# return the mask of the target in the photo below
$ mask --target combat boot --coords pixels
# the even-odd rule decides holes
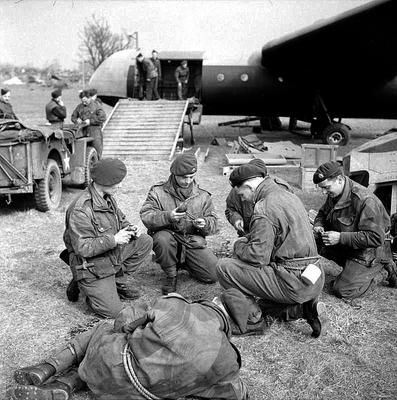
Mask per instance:
[[[250,336],[263,335],[265,330],[268,326],[266,320],[262,319],[256,323],[252,324],[253,323],[247,323],[247,325],[246,329],[243,333],[240,328],[232,321],[231,322],[232,335],[235,336],[243,336],[241,337]]]
[[[23,385],[18,385],[15,387],[11,388],[7,391],[8,399],[17,400],[69,400],[71,391],[69,387],[65,383],[57,381],[53,381],[55,382],[45,384],[41,386]]]
[[[79,295],[80,291],[78,285],[78,284],[73,278],[69,283],[67,287],[66,292],[67,297],[70,302],[77,302],[79,299]]]
[[[177,288],[177,277],[167,277],[165,283],[161,288],[163,296],[173,292],[176,292]]]
[[[42,363],[36,365],[23,368],[17,370],[14,374],[14,378],[17,383],[23,385],[40,385],[48,379],[55,374],[56,370],[51,364],[47,363]]]
[[[387,271],[388,275],[386,279],[388,280],[388,286],[393,288],[397,288],[397,268],[395,262],[394,262],[390,260],[387,265],[386,263],[384,266],[385,270]]]
[[[121,299],[130,300],[134,300],[139,298],[140,296],[140,291],[137,289],[130,287],[126,284],[124,283],[116,282],[116,286],[117,292],[119,296]]]
[[[312,337],[317,338],[323,333],[324,335],[328,321],[325,312],[325,304],[321,302],[317,302],[317,300],[311,300],[304,303],[303,306],[303,318],[307,320],[308,324],[312,327]]]

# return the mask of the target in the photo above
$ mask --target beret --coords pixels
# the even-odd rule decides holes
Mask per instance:
[[[180,176],[188,175],[193,174],[197,172],[197,160],[194,154],[186,152],[179,155],[175,158],[170,167],[170,171],[173,175]]]
[[[250,309],[250,304],[244,294],[235,288],[230,288],[223,292],[220,297],[223,304],[230,317],[240,330],[242,334],[247,330],[247,325]]]
[[[322,163],[324,164],[320,165],[316,171],[313,176],[313,183],[316,184],[322,182],[327,179],[333,178],[339,175],[343,175],[343,172],[339,163],[335,161],[329,161],[331,162]]]
[[[82,99],[84,97],[90,97],[89,92],[88,94],[88,90],[82,90],[79,94],[80,99]]]
[[[91,97],[97,94],[97,92],[98,94],[97,89],[93,88],[89,89],[87,91],[90,97]]]
[[[103,158],[95,163],[91,168],[91,177],[94,182],[101,185],[106,186],[111,186],[121,182],[127,174],[127,170],[125,164],[121,161],[117,159],[111,158]]]
[[[59,89],[54,90],[51,94],[52,98],[56,99],[57,98],[61,96],[62,95],[62,91]]]
[[[1,95],[4,95],[10,92],[11,91],[7,88],[2,88],[1,91]]]
[[[267,175],[263,168],[250,162],[250,163],[242,165],[232,171],[230,175],[229,180],[232,186],[233,187],[242,185],[246,180],[257,177],[263,177]]]
[[[248,164],[254,165],[257,166],[263,170],[265,177],[267,174],[267,168],[265,162],[261,159],[257,158],[253,158],[255,159],[250,160]]]

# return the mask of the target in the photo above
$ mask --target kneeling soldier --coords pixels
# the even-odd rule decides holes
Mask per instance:
[[[126,167],[120,160],[107,158],[96,162],[91,169],[91,176],[93,181],[82,194],[71,203],[66,213],[66,228],[64,234],[64,241],[66,246],[73,275],[73,279],[67,290],[69,300],[77,302],[79,289],[85,294],[87,303],[98,316],[114,318],[123,307],[119,297],[126,299],[135,299],[139,297],[139,291],[127,286],[125,275],[133,273],[142,265],[148,262],[152,248],[152,240],[150,236],[141,233],[139,227],[130,224],[118,206],[113,196],[117,191],[127,172]]]

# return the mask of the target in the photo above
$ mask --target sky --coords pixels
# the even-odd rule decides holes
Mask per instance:
[[[212,56],[216,54],[224,58],[231,54],[244,54],[248,42],[250,48],[260,49],[268,41],[307,26],[320,19],[327,18],[367,2],[369,0],[111,0],[0,0],[0,63],[8,62],[17,65],[30,65],[40,67],[48,65],[55,59],[65,68],[75,68],[78,64],[79,33],[87,20],[94,14],[107,19],[113,32],[129,34],[137,31],[139,36],[139,47],[148,55],[153,48],[160,50],[201,50]]]

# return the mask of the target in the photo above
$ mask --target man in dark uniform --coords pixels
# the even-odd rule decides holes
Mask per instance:
[[[151,188],[140,212],[141,218],[149,233],[153,238],[153,249],[156,255],[156,260],[166,274],[166,282],[162,289],[164,294],[176,291],[177,277],[177,267],[182,266],[201,282],[212,283],[216,281],[216,267],[217,257],[207,247],[205,237],[217,231],[217,219],[210,193],[200,188],[195,181],[197,169],[197,160],[193,153],[184,153],[175,158],[170,167],[171,174],[168,180],[155,185]]]
[[[0,101],[0,118],[7,119],[18,119],[15,114],[13,110],[12,106],[10,102],[10,98],[11,94],[10,90],[6,88],[2,88],[0,94],[1,92]]]
[[[161,63],[159,58],[158,57],[158,52],[155,50],[152,51],[152,56],[150,60],[151,60],[155,68],[157,75],[155,78],[153,86],[153,90],[154,100],[156,100],[160,99],[160,96],[158,90],[159,82],[160,82],[162,78]]]
[[[8,394],[13,400],[68,400],[73,392],[88,386],[98,400],[154,400],[188,398],[236,400],[248,400],[248,392],[245,384],[239,376],[241,357],[238,350],[230,341],[231,330],[230,323],[239,324],[241,319],[239,313],[233,313],[234,307],[230,302],[234,297],[225,292],[220,300],[195,302],[191,303],[180,295],[174,294],[157,299],[149,311],[144,311],[142,307],[130,307],[123,309],[117,317],[113,327],[107,322],[103,322],[91,330],[77,336],[43,363],[17,370],[14,376],[19,385],[9,389]],[[54,374],[58,375],[54,380]]]
[[[236,288],[246,295],[252,306],[252,314],[251,323],[260,322],[261,315],[268,315],[283,320],[306,319],[312,328],[312,336],[317,337],[321,334],[322,324],[317,300],[324,285],[324,274],[320,265],[316,265],[319,259],[311,227],[304,206],[297,196],[276,184],[269,176],[263,177],[263,169],[255,165],[245,164],[234,170],[230,177],[231,184],[237,187],[239,196],[245,201],[254,202],[254,211],[250,222],[248,234],[234,242],[234,258],[220,259],[217,266],[218,279],[223,289]],[[254,298],[259,298],[259,308]]]
[[[392,261],[386,260],[384,251],[385,235],[390,225],[390,219],[382,203],[372,192],[345,176],[338,162],[328,162],[321,165],[313,175],[313,182],[319,186],[328,196],[324,204],[319,211],[314,221],[313,229],[316,236],[320,254],[343,267],[342,273],[336,277],[332,288],[337,296],[350,301],[366,293],[375,282],[382,280],[381,271],[385,267],[393,271]]]
[[[188,66],[188,64],[186,60],[181,61],[181,65],[176,68],[175,73],[175,77],[177,84],[177,95],[179,100],[181,100],[186,99],[187,95],[188,88],[188,84],[190,72]]]
[[[146,58],[140,53],[137,57],[137,62],[141,64],[140,70],[138,67],[138,71],[142,71],[143,76],[138,79],[142,80],[144,78],[145,83],[146,95],[146,100],[157,100],[156,94],[154,90],[156,83],[158,83],[158,73],[155,66],[151,60]]]
[[[230,191],[226,201],[226,206],[225,215],[230,224],[235,228],[239,236],[243,236],[249,232],[249,225],[254,209],[254,204],[250,201],[243,201],[241,197],[238,194],[238,189],[235,185]],[[268,176],[266,164],[260,159],[254,159],[249,162],[249,164],[256,165],[263,170],[263,177]],[[272,177],[272,178],[276,184],[293,193],[293,190],[289,184],[283,180],[277,177]]]
[[[96,149],[99,159],[102,155],[103,143],[102,125],[106,120],[106,115],[102,107],[98,105],[94,100],[93,102],[87,90],[83,90],[79,95],[81,102],[73,112],[71,118],[72,122],[78,125],[82,128],[85,135],[93,138],[92,146]]]
[[[51,101],[46,105],[45,109],[46,113],[46,117],[49,123],[54,127],[63,128],[63,123],[66,117],[66,108],[62,100],[62,91],[59,89],[55,89],[51,94]]]
[[[146,264],[151,257],[152,243],[151,237],[141,233],[138,227],[129,223],[118,206],[113,196],[127,173],[124,163],[116,159],[105,158],[95,163],[92,168],[91,175],[93,181],[84,192],[71,203],[66,213],[64,240],[69,256],[69,262],[73,275],[73,279],[68,288],[68,293],[75,294],[75,285],[85,294],[88,304],[94,312],[100,316],[114,318],[123,307],[120,298],[133,299],[139,297],[139,291],[127,285],[126,274],[132,274],[142,265]],[[69,300],[78,300],[73,297]]]

